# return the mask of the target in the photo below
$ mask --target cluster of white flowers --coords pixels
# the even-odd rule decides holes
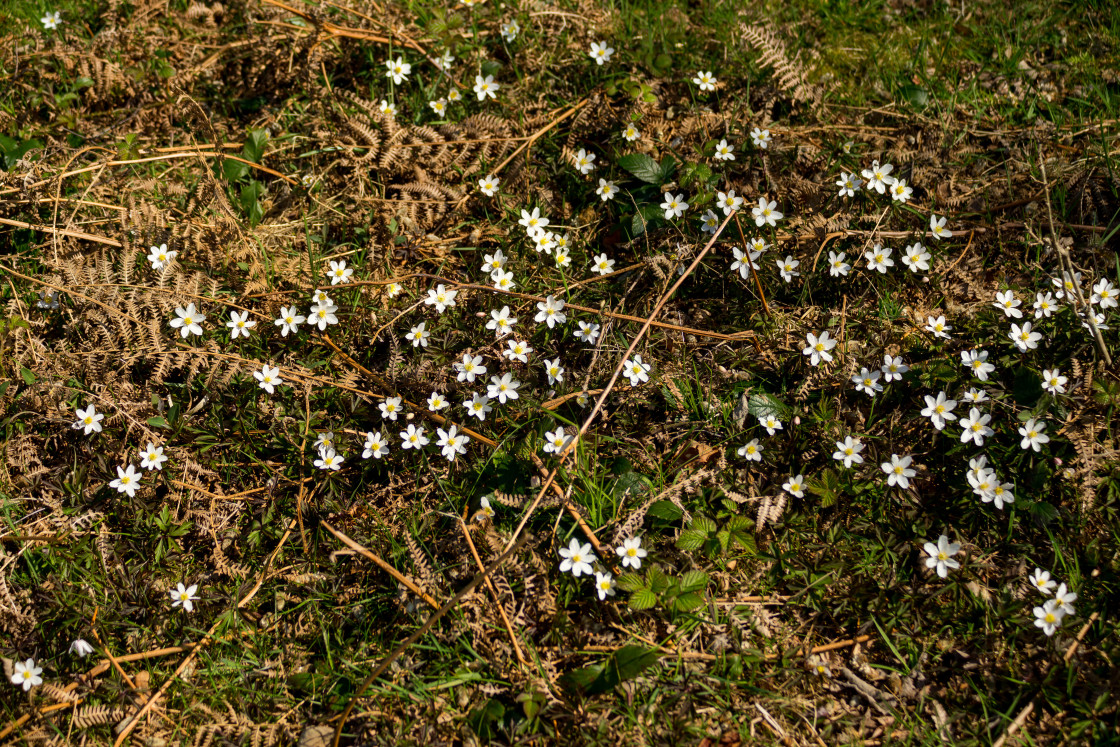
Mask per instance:
[[[561,560],[559,567],[561,573],[569,572],[576,578],[585,575],[595,577],[595,589],[601,601],[616,594],[616,582],[610,570],[597,570],[596,565],[599,561],[592,548],[590,543],[581,543],[578,539],[572,538],[568,547],[559,549]],[[649,554],[641,547],[641,537],[631,537],[614,549],[623,568],[640,569],[644,558]]]

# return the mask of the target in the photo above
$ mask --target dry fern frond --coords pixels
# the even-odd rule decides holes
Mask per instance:
[[[744,40],[761,55],[758,60],[759,67],[771,67],[777,82],[795,101],[802,102],[814,107],[820,103],[823,91],[819,88],[808,83],[808,71],[796,57],[791,58],[783,42],[767,27],[755,24],[748,24],[740,22],[739,28]]]

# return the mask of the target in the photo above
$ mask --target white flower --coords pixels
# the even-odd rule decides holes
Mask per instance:
[[[473,383],[476,377],[486,374],[487,369],[483,362],[481,356],[472,356],[468,353],[464,353],[461,361],[453,364],[453,368],[457,371],[457,380],[461,382],[465,381]]]
[[[281,333],[284,338],[290,333],[297,333],[299,325],[306,321],[306,317],[298,314],[295,306],[289,307],[281,307],[280,317],[275,320],[274,325],[282,327]]]
[[[595,572],[596,580],[595,585],[600,601],[604,601],[607,596],[614,596],[616,593],[615,588],[616,584],[610,572]]]
[[[849,273],[851,267],[846,261],[846,253],[842,252],[838,254],[832,251],[829,252],[830,275],[834,277],[845,276]]]
[[[334,449],[330,448],[321,448],[319,452],[319,459],[316,459],[313,464],[322,470],[331,471],[339,471],[344,461],[342,457],[338,455]]]
[[[1038,348],[1038,341],[1042,339],[1042,334],[1032,331],[1032,323],[1028,321],[1023,323],[1021,328],[1017,324],[1012,324],[1008,336],[1022,352]]]
[[[641,537],[633,537],[623,541],[622,545],[615,549],[616,554],[620,557],[620,563],[624,568],[629,567],[636,570],[641,568],[643,558],[647,557],[648,552],[641,547]]]
[[[85,640],[80,638],[72,642],[71,646],[69,648],[69,653],[75,654],[82,658],[84,658],[94,652],[94,648]]]
[[[1049,318],[1054,310],[1055,302],[1053,295],[1049,292],[1044,294],[1040,292],[1036,294],[1036,300],[1034,304],[1034,313],[1035,319],[1039,319],[1045,317]]]
[[[1034,625],[1042,629],[1046,636],[1052,636],[1061,625],[1064,617],[1064,613],[1060,606],[1055,603],[1055,600],[1048,600],[1041,606],[1036,607],[1032,610],[1035,617]]]
[[[402,405],[402,398],[398,397],[387,397],[383,402],[379,403],[379,409],[383,418],[393,421],[397,420],[398,416],[404,413],[404,409]]]
[[[161,270],[175,259],[177,255],[177,251],[168,249],[165,243],[157,247],[151,247],[151,251],[147,258],[150,262],[154,270]]]
[[[521,28],[517,20],[515,19],[507,23],[502,23],[500,30],[501,35],[506,42],[510,43],[514,41],[520,32]]]
[[[713,157],[717,160],[729,160],[734,161],[735,157],[733,151],[733,147],[728,144],[726,139],[721,139],[715,150]]]
[[[391,117],[395,117],[397,113],[396,105],[385,100],[381,100],[378,108],[381,113]]]
[[[1057,587],[1057,582],[1051,579],[1051,574],[1048,572],[1036,567],[1033,573],[1030,577],[1030,582],[1032,586],[1044,595],[1049,596],[1052,594],[1052,590]]]
[[[549,454],[560,454],[570,444],[574,437],[566,434],[563,427],[559,427],[552,432],[546,431],[544,435],[545,442],[543,448],[544,453]]]
[[[477,418],[480,422],[484,422],[487,414],[493,410],[489,403],[489,397],[476,393],[469,399],[463,401],[462,405],[468,414],[468,417],[472,416]]]
[[[201,322],[205,321],[206,316],[200,313],[193,303],[188,303],[187,308],[179,307],[174,312],[178,316],[169,323],[172,328],[178,328],[182,337],[186,339],[190,334],[201,336],[203,333]]]
[[[560,548],[559,553],[563,559],[559,568],[562,573],[570,571],[575,578],[583,574],[591,575],[593,571],[592,565],[597,559],[591,550],[591,543],[581,544],[577,539],[572,538],[568,548]]]
[[[428,347],[431,334],[426,328],[426,323],[422,322],[411,328],[409,333],[405,335],[406,340],[411,341],[414,347]]]
[[[437,412],[451,405],[440,393],[433,391],[427,401],[427,406],[430,411]]]
[[[1014,496],[1011,491],[1015,486],[1010,483],[999,483],[998,479],[991,485],[989,490],[981,495],[982,502],[987,502],[992,501],[998,510],[1002,510],[1005,503],[1014,503]]]
[[[701,230],[706,233],[716,234],[715,233],[720,223],[718,215],[709,208],[701,218]]]
[[[528,344],[527,341],[516,341],[512,340],[507,342],[508,348],[502,353],[506,358],[512,361],[519,361],[523,363],[528,363],[528,354],[534,351]]]
[[[751,130],[750,135],[754,146],[764,149],[767,149],[771,139],[771,132],[767,129],[761,129],[756,127]]]
[[[1025,450],[1030,449],[1036,452],[1040,452],[1041,444],[1047,443],[1051,440],[1048,435],[1044,433],[1046,424],[1034,418],[1030,418],[1017,430],[1022,437],[1021,448]]]
[[[426,305],[434,305],[438,314],[442,314],[448,307],[452,307],[456,305],[455,301],[458,291],[454,290],[448,290],[443,284],[439,284],[435,289],[429,289],[428,293],[428,297],[423,300]]]
[[[783,430],[783,426],[780,420],[773,415],[768,415],[766,416],[759,416],[760,425],[767,431],[768,435],[773,436],[776,430]]]
[[[945,426],[947,421],[954,421],[958,417],[951,412],[958,404],[956,400],[948,399],[945,392],[941,391],[937,395],[936,399],[928,395],[924,396],[926,408],[921,411],[922,416],[929,417],[937,430],[942,430]]]
[[[982,389],[977,389],[974,387],[968,390],[963,396],[962,399],[972,404],[978,404],[989,401],[989,397],[986,391]]]
[[[867,180],[867,189],[873,189],[880,194],[884,194],[888,186],[894,183],[896,180],[888,175],[893,171],[893,165],[889,164],[880,165],[878,160],[874,160],[870,169],[867,169],[861,172],[863,177]]]
[[[333,431],[317,433],[316,440],[313,445],[314,449],[321,451],[324,447],[329,448],[334,448],[335,444],[334,442],[335,438]]]
[[[273,394],[276,387],[282,385],[284,382],[280,375],[280,371],[278,367],[271,367],[264,363],[261,370],[253,373],[254,378],[258,380],[260,388],[264,389],[269,394]]]
[[[606,275],[612,272],[615,264],[614,260],[608,258],[606,254],[602,253],[592,259],[592,271],[600,275]]]
[[[40,21],[46,30],[55,30],[61,23],[61,15],[59,11],[45,13],[43,17],[40,18]],[[41,684],[41,679],[40,681],[34,684]],[[29,688],[25,686],[25,691]]]
[[[399,85],[407,78],[411,71],[411,65],[403,61],[402,57],[398,56],[396,60],[389,59],[384,63],[387,69],[385,76],[391,78],[394,84]]]
[[[439,99],[428,101],[429,108],[430,107],[436,115],[441,117],[446,114],[447,102],[445,98],[441,98]]]
[[[599,180],[599,185],[594,192],[599,195],[602,201],[614,199],[614,195],[620,191],[614,182],[601,178]]]
[[[925,330],[933,334],[935,338],[939,338],[950,339],[949,333],[953,328],[947,324],[944,316],[933,317],[927,315],[927,323]]]
[[[338,317],[334,314],[339,308],[328,300],[327,302],[322,302],[310,308],[310,324],[318,327],[321,331],[325,331],[328,326],[338,323]]]
[[[597,156],[593,153],[588,153],[585,149],[581,148],[575,155],[575,165],[582,175],[586,175],[595,169],[594,161]]]
[[[1066,583],[1060,583],[1055,593],[1055,598],[1053,601],[1055,605],[1060,607],[1065,614],[1070,615],[1075,615],[1075,609],[1072,604],[1078,598],[1077,594],[1067,590]]]
[[[564,301],[549,295],[544,302],[538,302],[537,307],[539,311],[533,320],[538,323],[545,322],[550,329],[554,328],[557,323],[561,324],[565,322],[567,317],[562,311],[565,305]]]
[[[519,399],[518,388],[521,386],[521,382],[513,379],[511,373],[505,373],[502,377],[492,376],[488,385],[488,389],[487,393],[489,397],[497,399],[500,404],[504,404],[508,401]]]
[[[777,201],[767,201],[765,197],[759,197],[758,206],[751,209],[756,222],[756,226],[760,227],[764,225],[768,225],[772,227],[776,226],[776,222],[784,217],[784,214],[776,210]]]
[[[1006,317],[1011,318],[1022,318],[1022,311],[1017,307],[1021,306],[1022,302],[1016,298],[1013,291],[1009,289],[1001,293],[997,293],[994,301],[992,305],[1005,313]]]
[[[383,436],[380,432],[367,432],[362,454],[362,459],[367,459],[371,457],[378,459],[389,453],[390,449]]]
[[[590,47],[589,56],[600,66],[609,61],[615,50],[607,45],[605,42],[592,42]]]
[[[164,455],[164,447],[155,445],[153,442],[148,442],[147,447],[138,451],[141,459],[141,468],[148,470],[162,470],[162,466],[164,462],[168,461],[168,457]]]
[[[419,450],[429,443],[429,439],[425,436],[425,431],[423,427],[418,427],[414,424],[409,424],[406,429],[399,434],[402,441],[402,449],[406,450],[411,449]]]
[[[1097,329],[1103,331],[1108,330],[1109,328],[1106,323],[1106,319],[1104,313],[1092,313],[1090,316]],[[1091,329],[1089,322],[1085,317],[1085,315],[1079,312],[1078,316],[1082,318],[1081,326],[1086,329]]]
[[[75,409],[77,420],[72,423],[72,429],[83,429],[84,435],[88,435],[93,432],[101,432],[102,428],[100,421],[104,419],[104,415],[96,412],[95,406],[91,404],[85,410],[78,408]]]
[[[700,71],[692,81],[693,83],[699,86],[700,91],[714,91],[717,82],[710,72]]]
[[[1076,298],[1076,290],[1080,285],[1081,277],[1081,273],[1076,273],[1071,277],[1068,272],[1063,271],[1061,279],[1052,277],[1051,282],[1058,290],[1055,296],[1059,299],[1069,298],[1072,303]]]
[[[492,256],[491,254],[484,255],[483,272],[491,273],[496,270],[504,269],[507,259],[501,249],[497,249]]]
[[[506,272],[498,268],[491,273],[491,279],[495,289],[505,291],[510,291],[517,286],[513,279],[513,275],[512,271]]]
[[[804,479],[803,475],[799,474],[798,475],[790,477],[782,486],[785,491],[796,497],[800,498],[804,496]]]
[[[929,262],[931,255],[920,243],[916,242],[906,247],[902,261],[911,272],[915,273],[919,271],[928,271],[930,268]]]
[[[450,88],[446,98],[449,103],[453,103],[458,102],[462,100],[462,95],[457,88]]]
[[[566,369],[561,365],[560,358],[550,361],[546,359],[544,363],[546,375],[550,386],[563,381],[563,375]]]
[[[961,442],[966,443],[973,440],[977,446],[983,446],[985,438],[994,434],[993,430],[987,426],[991,419],[990,415],[981,413],[978,408],[970,408],[968,416],[960,419],[958,424],[962,427]]]
[[[737,450],[737,454],[749,461],[754,461],[761,462],[763,448],[756,437]]]
[[[735,190],[731,189],[727,193],[721,192],[717,192],[717,203],[722,209],[725,216],[737,210],[742,206],[744,199],[740,196],[735,196]]]
[[[450,70],[455,59],[450,50],[445,49],[442,54],[434,58],[433,62],[438,69],[445,71]]]
[[[962,365],[971,370],[973,374],[982,381],[987,381],[989,374],[995,370],[994,364],[988,362],[989,355],[986,350],[973,351],[962,351],[961,354]]]
[[[889,248],[885,248],[876,242],[871,251],[864,252],[864,255],[867,260],[869,270],[876,270],[882,274],[887,274],[888,268],[894,266],[894,262],[890,257],[892,250]]]
[[[871,371],[865,367],[857,374],[852,376],[851,380],[856,386],[856,390],[863,392],[872,397],[878,392],[883,390],[883,386],[877,382],[881,376],[880,370]]]
[[[891,454],[891,462],[885,462],[880,465],[883,472],[887,474],[887,478],[888,486],[892,487],[896,486],[904,490],[909,488],[910,484],[910,479],[916,475],[916,471],[910,467],[912,461],[912,457],[908,455],[900,457],[898,454]]]
[[[498,191],[498,185],[502,183],[502,180],[495,176],[488,176],[478,180],[478,187],[486,197],[493,197],[494,193]]]
[[[257,322],[248,320],[248,311],[243,312],[231,311],[230,316],[231,320],[225,324],[231,331],[231,339],[235,339],[240,335],[248,338],[250,335],[249,330],[256,326]]]
[[[910,370],[908,365],[904,363],[901,357],[893,357],[888,354],[884,354],[884,362],[880,369],[884,376],[884,380],[888,383],[896,379],[901,381],[904,374]]]
[[[333,301],[327,293],[323,290],[315,290],[311,297],[312,305],[328,305],[333,304]]]
[[[46,309],[51,310],[58,309],[60,305],[58,300],[59,292],[54,290],[44,288],[39,293],[39,298],[36,303],[36,307],[40,309]]]
[[[484,78],[480,75],[476,75],[475,80],[475,84],[473,89],[476,94],[479,101],[483,101],[488,97],[492,99],[496,98],[495,94],[500,87],[498,83],[494,82],[492,75],[488,75]],[[448,461],[454,461],[453,457]]]
[[[1042,385],[1050,394],[1055,395],[1065,393],[1066,391],[1065,385],[1068,381],[1068,377],[1062,376],[1059,369],[1045,369],[1042,374]]]
[[[649,373],[651,369],[651,365],[643,362],[640,354],[636,354],[633,358],[626,361],[623,366],[623,375],[630,380],[630,386],[636,386],[649,380]]]
[[[622,135],[629,143],[640,139],[641,134],[633,124],[629,124],[623,131]]]
[[[839,196],[854,197],[856,191],[861,188],[863,182],[853,174],[842,172],[839,178],[835,184],[840,188],[839,192]]]
[[[598,338],[601,328],[598,323],[582,321],[578,321],[579,329],[573,332],[576,339],[589,344],[594,344]]]
[[[827,362],[832,362],[833,358],[830,352],[838,344],[837,340],[830,338],[830,334],[827,330],[822,332],[819,338],[814,333],[808,333],[806,336],[807,346],[802,350],[803,355],[810,356],[810,364],[817,367],[822,359]]]
[[[951,238],[954,234],[945,227],[947,219],[944,217],[938,218],[938,216],[931,214],[930,221],[930,230],[934,238],[938,240]]]
[[[198,588],[197,584],[187,587],[181,582],[179,582],[176,589],[169,590],[172,601],[172,607],[177,607],[181,606],[187,613],[192,612],[194,607],[193,602],[198,599],[197,592]]]
[[[994,471],[988,468],[979,465],[974,469],[970,469],[966,474],[969,483],[973,490],[981,499],[984,503],[991,502],[994,497],[995,487],[997,483],[997,479]]]
[[[33,659],[29,658],[25,661],[16,661],[13,666],[13,673],[10,680],[13,685],[20,687],[26,692],[37,686],[41,685],[43,681],[40,675],[43,671],[41,667],[36,667]],[[50,14],[42,19],[46,26],[46,21]],[[53,28],[56,26],[51,25],[46,28]]]
[[[775,261],[779,269],[782,279],[787,283],[791,282],[794,276],[798,276],[801,274],[795,270],[800,264],[799,260],[794,260],[791,255],[787,255],[784,260]]]
[[[1090,299],[1090,303],[1095,305],[1099,304],[1102,309],[1117,307],[1120,302],[1120,294],[1110,281],[1106,279],[1101,279],[1092,287],[1093,293]]]
[[[521,217],[518,223],[526,229],[527,234],[531,237],[549,225],[549,218],[541,216],[539,207],[534,207],[531,213],[523,209],[521,212]]]
[[[890,193],[893,201],[901,202],[905,204],[911,197],[913,193],[913,189],[906,184],[906,180],[902,179],[897,179],[890,187]]]
[[[336,261],[332,260],[329,262],[330,268],[329,274],[332,286],[342,283],[343,284],[349,283],[353,272],[353,268],[348,268],[345,260]]]
[[[941,535],[936,545],[927,542],[923,547],[928,556],[925,561],[926,567],[935,569],[939,577],[946,579],[949,569],[956,569],[960,568],[960,563],[952,558],[960,551],[960,543],[950,543],[946,535]]]
[[[495,514],[488,497],[482,497],[480,500],[480,506],[479,510],[476,514],[474,520],[481,522],[487,520],[492,520]]]
[[[110,482],[109,486],[116,489],[119,493],[126,493],[130,497],[134,497],[137,490],[140,486],[141,473],[136,472],[135,467],[128,463],[127,470],[119,466],[116,469],[118,477]]]
[[[402,287],[399,283],[395,282],[390,282],[386,287],[386,293],[389,298],[394,298],[402,292]]]
[[[663,192],[664,202],[659,206],[665,211],[664,214],[665,219],[672,219],[681,217],[690,205],[684,199],[684,194],[682,193],[674,197],[671,192]]]
[[[556,244],[556,237],[554,233],[546,231],[542,229],[537,229],[530,237],[534,244],[535,250],[539,253],[543,252],[550,255]]]
[[[756,271],[761,269],[755,260],[757,260],[761,253],[757,251],[751,251],[745,254],[739,247],[735,246],[732,250],[735,259],[730,268],[733,271],[738,271],[742,279],[746,280],[749,276],[749,272],[752,267]]]
[[[834,460],[843,462],[845,468],[851,468],[853,464],[861,464],[864,460],[860,453],[865,447],[861,440],[848,435],[844,441],[835,441],[836,450],[832,455]]]

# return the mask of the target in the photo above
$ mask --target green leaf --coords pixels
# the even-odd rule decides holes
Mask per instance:
[[[644,234],[647,230],[648,222],[640,213],[635,213],[631,220],[630,230],[631,236],[635,238]]]
[[[25,384],[30,385],[34,384],[38,379],[35,373],[29,369],[21,366],[20,374]]]
[[[790,412],[790,408],[774,396],[766,392],[759,392],[750,395],[748,402],[748,413],[757,418],[775,417],[781,420],[787,420]]]
[[[224,159],[222,163],[222,169],[224,177],[230,181],[236,181],[247,175],[250,167],[246,164],[240,161],[236,161],[231,159]]]
[[[171,428],[167,421],[163,416],[155,416],[147,419],[147,423],[153,427],[160,428]]]
[[[839,497],[841,487],[839,477],[836,472],[831,469],[824,469],[817,478],[809,480],[807,484],[810,492],[820,497],[820,507],[828,507],[834,505]]]
[[[647,511],[647,515],[670,522],[678,521],[683,515],[682,510],[675,504],[671,501],[663,500],[652,504]]]
[[[709,517],[702,515],[697,515],[690,524],[690,528],[703,531],[707,534],[711,534],[715,532],[717,528],[716,522]]]
[[[644,610],[654,607],[657,603],[658,598],[656,593],[647,588],[641,588],[632,594],[629,601],[629,608],[636,610]]]
[[[1037,373],[1026,367],[1020,366],[1016,368],[1012,393],[1017,404],[1030,406],[1042,396],[1041,380]]]
[[[672,606],[675,611],[686,612],[699,608],[704,604],[704,597],[696,593],[685,593],[675,598],[672,603]]]
[[[657,593],[661,593],[668,587],[670,582],[668,577],[657,565],[651,565],[646,574],[647,584],[651,590]]]
[[[645,647],[636,645],[629,645],[621,648],[612,656],[611,664],[618,682],[622,682],[636,677],[643,671],[659,661],[659,652],[655,649],[649,649]]]
[[[618,588],[627,592],[632,592],[642,588],[646,585],[643,578],[640,574],[633,572],[629,572],[621,575],[616,581]]]
[[[676,543],[676,547],[681,550],[688,551],[698,551],[707,539],[708,533],[704,531],[696,529],[687,529],[682,531]]]
[[[621,157],[618,161],[618,165],[640,180],[652,184],[661,184],[662,167],[658,162],[646,154],[638,153],[632,153]]]
[[[661,165],[659,178],[656,184],[664,184],[669,182],[678,165],[675,161],[672,156],[667,156]]]
[[[901,97],[908,102],[916,109],[922,109],[927,106],[929,98],[928,92],[916,85],[910,84],[901,87],[899,92]]]
[[[709,577],[706,572],[698,570],[693,570],[685,573],[679,578],[679,585],[682,593],[686,593],[698,591],[705,589],[709,582]]]
[[[243,146],[243,150],[242,154],[246,159],[259,164],[269,140],[269,132],[265,129],[249,130],[248,136]]]

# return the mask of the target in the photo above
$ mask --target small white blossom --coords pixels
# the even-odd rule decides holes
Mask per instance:
[[[872,397],[878,392],[883,391],[883,386],[877,382],[881,376],[881,372],[878,370],[872,371],[864,366],[859,373],[852,376],[851,380],[856,386],[856,390],[863,392]]]
[[[581,341],[590,344],[594,344],[598,338],[600,331],[600,326],[598,323],[582,321],[578,321],[579,329],[574,331],[574,336]]]
[[[261,370],[253,373],[254,377],[259,383],[259,387],[263,389],[269,394],[275,393],[275,387],[282,385],[284,382],[280,375],[280,371],[278,367],[271,367],[264,363]]]
[[[1036,567],[1030,578],[1030,582],[1033,587],[1045,596],[1050,596],[1057,586],[1057,582],[1052,579],[1050,573],[1041,569]]]
[[[728,144],[727,139],[721,139],[715,150],[713,157],[717,160],[727,160],[734,161],[735,157],[732,146]]]
[[[116,467],[118,477],[110,482],[109,486],[116,489],[119,493],[125,493],[130,497],[134,497],[140,486],[141,473],[136,472],[135,468],[132,464],[128,464],[126,469],[119,466]]]
[[[1008,336],[1022,352],[1038,348],[1038,341],[1042,339],[1042,334],[1032,331],[1032,323],[1028,321],[1023,323],[1022,327],[1013,323]]]
[[[767,201],[765,197],[759,197],[758,206],[751,209],[756,222],[756,226],[760,227],[764,225],[775,227],[777,221],[784,218],[784,214],[776,210],[777,205],[776,201]]]
[[[154,470],[161,471],[163,463],[168,461],[168,457],[164,455],[164,448],[149,441],[146,448],[138,451],[141,459],[141,468],[148,470]]]
[[[869,270],[876,270],[883,275],[888,272],[888,268],[894,266],[894,262],[890,257],[892,250],[889,248],[884,248],[879,244],[875,244],[871,250],[864,253],[864,255],[867,260]]]
[[[1065,384],[1068,382],[1068,378],[1060,374],[1060,369],[1045,369],[1042,374],[1042,385],[1044,389],[1052,395],[1062,394],[1066,392]]]
[[[682,193],[674,197],[670,191],[663,194],[664,202],[659,206],[665,211],[664,216],[667,220],[681,217],[689,207],[689,203],[684,200],[684,194]]]
[[[613,181],[609,181],[600,177],[599,184],[594,193],[598,194],[602,201],[612,200],[614,197],[620,190]]]
[[[100,421],[104,419],[104,415],[95,411],[95,406],[91,404],[86,409],[76,408],[75,413],[77,420],[72,423],[72,429],[82,429],[85,436],[95,432],[99,433],[103,430]]]
[[[404,410],[401,397],[388,397],[378,405],[383,419],[387,419],[392,421],[396,421],[399,415],[403,414]]]
[[[930,230],[934,238],[938,240],[951,238],[954,233],[945,227],[947,219],[944,217],[939,217],[931,214],[930,221]]]
[[[604,42],[592,42],[590,47],[589,56],[600,66],[610,61],[610,57],[614,54],[615,50]]]
[[[425,305],[434,305],[438,314],[442,314],[448,308],[456,305],[455,301],[458,291],[454,290],[448,290],[443,284],[439,284],[435,289],[429,289],[427,298],[424,299]]]
[[[491,175],[489,175],[478,181],[479,187],[485,196],[493,196],[498,191],[500,183],[500,179]]]
[[[546,359],[544,363],[545,372],[550,386],[563,381],[563,375],[566,369],[561,365],[560,358],[550,361]]]
[[[883,472],[887,474],[888,487],[897,487],[904,490],[909,488],[910,484],[910,479],[916,475],[916,470],[911,468],[912,461],[912,457],[908,455],[900,457],[898,454],[892,454],[890,462],[885,462],[880,465]]]
[[[754,461],[761,462],[763,448],[756,437],[737,450],[737,454],[749,461]]]
[[[563,324],[567,318],[563,311],[565,305],[564,301],[549,295],[544,302],[538,302],[537,307],[539,311],[534,318],[534,321],[538,323],[545,322],[550,329],[554,328],[556,324]]]
[[[845,468],[849,469],[855,464],[861,464],[864,460],[860,453],[865,447],[861,440],[848,435],[844,441],[835,441],[836,451],[832,454],[833,459],[842,462]]]
[[[546,431],[544,435],[545,442],[543,448],[544,453],[549,454],[560,454],[571,442],[574,438],[574,436],[567,435],[562,427],[559,427],[551,432]]]
[[[342,457],[336,453],[335,449],[327,448],[322,448],[319,452],[319,459],[316,459],[313,464],[321,470],[330,471],[339,471],[344,461]]]
[[[495,100],[497,90],[501,87],[495,82],[492,75],[488,75],[484,78],[480,75],[476,75],[474,89],[473,89],[477,96],[478,101],[483,101],[488,97]],[[452,457],[449,461],[454,461]]]
[[[332,260],[329,262],[330,270],[328,274],[331,279],[332,286],[336,285],[349,283],[350,279],[354,272],[352,268],[347,267],[347,263],[343,260],[336,261]]]
[[[791,477],[782,485],[783,490],[798,498],[804,497],[804,479],[803,475],[799,474]]]
[[[863,170],[861,174],[867,182],[867,189],[873,189],[879,194],[884,194],[889,186],[895,182],[895,179],[889,175],[893,170],[893,165],[889,164],[880,165],[879,160],[874,160],[870,169]]]
[[[771,140],[771,132],[767,129],[761,129],[755,126],[750,133],[753,145],[758,148],[767,149]]]
[[[521,381],[514,380],[511,373],[505,373],[502,377],[492,376],[488,385],[488,389],[487,393],[490,398],[495,398],[502,404],[519,398],[518,390],[521,385]]]
[[[480,422],[484,422],[487,414],[493,410],[492,406],[489,404],[490,398],[475,392],[470,399],[465,400],[462,404],[463,408],[467,411],[469,417],[476,417]]]
[[[280,317],[275,320],[274,325],[282,327],[281,332],[282,337],[286,337],[290,333],[297,333],[299,325],[306,321],[306,317],[297,313],[297,310],[295,306],[281,308]]]
[[[193,303],[188,303],[186,308],[180,307],[175,310],[176,318],[170,322],[170,327],[179,329],[182,338],[186,338],[190,335],[202,336],[203,330],[201,324],[207,317],[198,311]]]
[[[701,71],[691,81],[699,87],[700,91],[714,91],[717,82],[710,72]]]
[[[851,268],[850,264],[846,263],[846,252],[836,253],[830,250],[829,255],[829,267],[830,275],[834,277],[847,276]]]
[[[913,244],[905,247],[904,254],[902,261],[911,272],[915,273],[919,271],[928,271],[930,268],[929,262],[931,255],[920,243],[916,242]]]
[[[385,62],[386,71],[385,76],[392,79],[394,84],[399,85],[411,74],[411,65],[403,61],[402,57],[399,56],[395,61],[391,59]]]
[[[593,571],[592,565],[597,559],[591,549],[590,543],[581,544],[577,539],[572,538],[568,547],[559,549],[559,553],[563,559],[559,567],[561,573],[571,572],[574,578],[584,574],[591,575]]]
[[[637,354],[633,357],[625,362],[623,368],[623,375],[629,379],[631,386],[636,386],[649,380],[649,373],[651,369],[651,365],[643,362],[640,354]]]
[[[910,370],[909,366],[904,363],[901,357],[893,357],[888,354],[884,354],[884,362],[880,369],[884,376],[884,380],[888,383],[894,380],[902,380],[904,374]]]
[[[836,347],[838,343],[837,340],[830,338],[830,334],[827,330],[822,332],[820,336],[810,333],[806,335],[807,346],[802,351],[803,355],[810,356],[810,362],[812,366],[818,366],[821,360],[826,362],[830,362],[834,359],[830,351]]]
[[[451,405],[440,393],[433,391],[427,401],[427,406],[430,411],[437,412]]]
[[[864,183],[853,174],[842,172],[839,178],[835,184],[840,188],[838,196],[851,198],[855,196],[855,192],[859,190]]]
[[[1004,312],[1005,316],[1009,318],[1021,318],[1023,314],[1019,308],[1023,302],[1016,298],[1014,292],[1009,289],[1001,293],[997,293],[994,301],[992,305],[996,308]]]
[[[641,537],[633,537],[623,541],[622,545],[614,549],[616,553],[619,556],[621,565],[625,568],[629,567],[636,570],[641,568],[642,563],[642,559],[648,556],[647,551],[641,547]]]
[[[795,270],[801,263],[797,260],[793,259],[791,255],[787,255],[784,260],[777,260],[776,263],[783,281],[787,283],[791,282],[793,277],[801,275]]]
[[[944,316],[933,317],[927,315],[927,323],[925,330],[933,334],[935,338],[939,338],[950,339],[949,333],[953,328],[947,324]]]
[[[406,429],[399,434],[402,441],[401,447],[405,450],[412,449],[420,450],[424,446],[428,444],[429,440],[425,435],[425,431],[423,427],[418,427],[414,424],[409,424]]]
[[[1041,444],[1049,443],[1050,437],[1044,432],[1046,424],[1034,418],[1030,418],[1017,430],[1022,437],[1021,444],[1021,448],[1025,450],[1030,449],[1036,452],[1041,451]]]
[[[197,592],[198,588],[197,584],[187,587],[181,582],[179,582],[176,589],[169,590],[172,601],[172,607],[177,607],[181,606],[187,613],[192,612],[194,607],[193,602],[198,599]]]
[[[575,165],[577,169],[582,175],[586,175],[595,169],[594,162],[597,156],[593,153],[588,153],[585,149],[581,148],[575,155]]]
[[[961,564],[952,557],[959,552],[961,547],[959,543],[949,543],[947,535],[941,535],[936,545],[932,543],[925,543],[924,549],[928,556],[925,561],[927,568],[936,569],[937,575],[942,578],[946,578],[950,569],[958,569]]]
[[[942,430],[948,421],[955,421],[958,417],[951,412],[958,404],[957,400],[948,399],[945,391],[940,391],[936,398],[926,395],[924,396],[926,408],[921,411],[922,416],[929,417],[937,430]]]
[[[978,447],[983,446],[985,438],[994,434],[993,430],[986,425],[991,421],[991,416],[983,413],[977,408],[970,408],[968,416],[959,420],[958,424],[962,427],[961,442],[966,443],[972,440]]]
[[[988,361],[989,355],[987,351],[983,350],[961,351],[962,365],[971,371],[974,376],[982,381],[987,381],[990,373],[995,370],[995,366]]]
[[[528,356],[534,349],[530,347],[526,341],[521,341],[511,340],[507,342],[507,350],[503,351],[503,355],[508,359],[512,361],[528,362]]]
[[[420,322],[419,324],[411,328],[409,333],[405,335],[406,340],[411,341],[414,347],[428,347],[431,334],[426,328],[426,322]]]
[[[381,432],[367,432],[365,435],[366,439],[363,446],[362,459],[374,458],[379,459],[389,453],[390,449]]]
[[[153,269],[158,271],[169,265],[177,257],[177,251],[168,249],[165,243],[157,247],[153,246],[147,258],[150,262]]]
[[[33,659],[29,658],[24,661],[16,661],[13,666],[13,673],[10,679],[11,683],[27,692],[43,683],[42,677],[40,676],[43,671],[41,667],[36,667]],[[46,26],[46,19],[50,17],[49,13],[43,20]],[[56,28],[52,24],[46,28]]]

